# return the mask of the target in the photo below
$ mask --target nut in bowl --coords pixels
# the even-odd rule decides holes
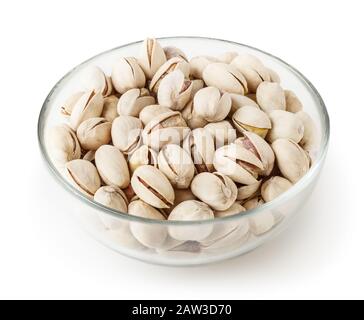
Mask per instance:
[[[198,265],[219,261],[246,253],[266,242],[286,228],[310,195],[324,163],[329,141],[329,119],[324,103],[315,88],[302,74],[278,58],[257,49],[237,43],[222,40],[194,37],[177,37],[173,38],[151,39],[122,46],[94,57],[75,68],[56,84],[40,112],[38,131],[41,151],[52,173],[72,195],[72,207],[84,227],[100,241],[120,253],[144,261],[166,265]]]

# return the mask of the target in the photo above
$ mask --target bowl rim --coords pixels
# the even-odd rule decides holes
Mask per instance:
[[[92,199],[87,197],[80,191],[73,186],[65,179],[54,165],[47,151],[45,144],[43,131],[44,131],[43,119],[48,107],[48,103],[56,90],[72,73],[91,61],[101,56],[132,45],[141,44],[143,40],[128,43],[102,52],[90,58],[79,64],[68,72],[56,83],[47,96],[43,104],[38,117],[37,134],[39,147],[44,160],[56,181],[67,191],[92,208],[100,210],[100,213],[108,214],[116,218],[136,222],[161,225],[185,226],[209,224],[235,220],[245,217],[250,217],[260,213],[266,210],[275,208],[297,194],[304,189],[307,184],[311,182],[311,178],[319,171],[325,159],[328,149],[330,134],[330,118],[325,104],[321,96],[318,91],[314,86],[302,73],[282,59],[260,49],[234,41],[227,40],[210,37],[196,36],[169,36],[167,37],[158,37],[157,40],[171,40],[186,39],[214,41],[231,44],[257,51],[282,64],[291,72],[296,74],[306,88],[312,92],[316,100],[315,106],[320,109],[319,113],[323,118],[324,127],[322,131],[321,145],[318,151],[317,158],[315,162],[306,174],[290,189],[271,201],[264,204],[257,208],[229,216],[207,220],[185,221],[155,220],[131,215],[127,213],[123,213],[98,203]]]

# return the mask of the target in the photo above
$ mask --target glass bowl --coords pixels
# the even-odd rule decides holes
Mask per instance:
[[[80,79],[85,69],[93,64],[100,67],[110,75],[113,63],[119,56],[137,56],[142,42],[134,42],[97,55],[71,70],[56,84],[46,99],[40,113],[38,125],[38,135],[41,152],[51,173],[61,184],[66,192],[71,192],[72,209],[82,225],[95,237],[104,244],[122,254],[133,258],[152,263],[177,266],[197,265],[215,262],[241,255],[250,251],[265,243],[285,229],[310,195],[319,177],[327,152],[329,137],[329,117],[323,101],[316,89],[301,73],[280,59],[255,48],[234,42],[216,39],[197,37],[171,37],[158,39],[162,46],[175,46],[180,48],[190,57],[198,55],[208,55],[215,56],[228,51],[236,51],[242,53],[251,53],[261,59],[266,66],[276,71],[280,76],[282,86],[295,92],[304,105],[304,109],[314,120],[319,131],[320,144],[309,172],[289,190],[272,201],[252,210],[235,215],[211,220],[189,222],[175,221],[159,221],[136,217],[110,209],[86,197],[72,186],[63,176],[49,155],[49,149],[46,142],[47,132],[50,127],[64,121],[64,117],[60,114],[60,106],[70,94],[80,89]],[[152,248],[146,246],[133,237],[130,228],[141,228],[146,235],[164,239]],[[170,235],[184,235],[178,241]]]

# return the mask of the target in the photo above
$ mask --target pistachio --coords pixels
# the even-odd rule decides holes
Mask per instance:
[[[73,109],[78,100],[79,100],[84,93],[85,92],[81,91],[73,94],[62,104],[61,109],[61,113],[67,116],[71,115]]]
[[[164,51],[156,39],[152,39],[146,38],[142,45],[141,53],[140,57],[138,61],[145,74],[147,79],[151,79],[160,67],[162,65],[167,61]]]
[[[269,212],[265,211],[254,215],[249,218],[250,228],[253,234],[257,236],[261,235],[267,232],[272,229],[275,224],[275,220],[273,214]]]
[[[202,128],[198,128],[193,130],[190,133],[183,142],[183,147],[188,153],[191,157],[198,173],[205,172],[214,172],[213,159],[215,151],[214,140],[210,132]]]
[[[171,111],[171,109],[167,107],[158,105],[149,105],[151,106],[147,106],[140,111],[139,117],[145,127],[154,117],[155,117],[163,113],[166,113]]]
[[[201,128],[205,126],[208,122],[204,119],[202,117],[198,116],[194,110],[194,103],[193,98],[184,108],[181,112],[182,116],[186,122],[188,126],[192,129]],[[196,81],[198,80],[193,80]]]
[[[66,176],[72,185],[77,189],[89,197],[93,197],[95,193],[101,186],[101,181],[99,175],[95,166],[91,162],[84,160],[80,159],[76,159],[66,163],[65,168],[65,172]]]
[[[246,96],[245,96],[238,94],[230,94],[231,99],[232,103],[230,113],[229,115],[232,116],[237,110],[238,109],[244,106],[252,106],[258,108],[259,108],[258,104],[253,100]]]
[[[238,56],[238,53],[236,52],[230,51],[228,52],[224,52],[224,53],[219,55],[217,58],[220,62],[224,63],[229,64],[234,60],[234,58]]]
[[[233,181],[228,177],[218,172],[212,173],[207,172],[203,172],[195,176],[191,184],[191,190],[195,196],[215,210],[223,211],[229,208],[235,201],[237,197],[237,188]]]
[[[103,108],[103,98],[101,93],[97,93],[94,91],[87,91],[80,97],[74,106],[70,118],[70,125],[73,130],[76,130],[81,123],[86,120],[91,118],[98,117],[101,115]]]
[[[203,72],[207,65],[211,63],[217,62],[219,61],[215,58],[210,56],[196,56],[191,59],[189,63],[190,65],[190,75],[195,79],[202,79],[203,77]]]
[[[167,209],[163,209],[163,210],[166,214],[168,216],[176,206],[182,202],[189,200],[197,200],[197,199],[193,194],[191,190],[192,189],[175,189],[175,198],[174,203],[171,207]]]
[[[265,203],[263,199],[259,196],[258,196],[244,202],[243,205],[246,209],[247,210],[252,210],[261,206]]]
[[[163,49],[166,56],[167,60],[169,60],[175,57],[183,58],[186,61],[188,61],[187,57],[184,52],[180,49],[176,47],[172,46],[166,46],[168,47],[164,47]]]
[[[101,146],[110,142],[111,138],[111,122],[109,122],[103,118],[90,118],[81,123],[77,130],[77,136],[81,145],[84,150],[97,150]]]
[[[272,148],[275,154],[278,166],[283,176],[289,180],[293,183],[295,183],[306,174],[309,169],[310,163],[308,156],[305,152],[298,144],[291,140],[287,139],[276,139],[272,144]]]
[[[216,122],[224,120],[229,113],[231,108],[231,99],[228,93],[221,94],[218,88],[212,87],[207,87],[202,89],[197,92],[194,98],[194,110],[197,115],[202,118],[209,122]]]
[[[94,164],[95,160],[95,152],[96,154],[95,150],[91,150],[87,151],[83,156],[82,159],[85,160],[92,162],[94,165],[95,163]]]
[[[148,90],[144,88],[140,89],[131,89],[124,93],[119,100],[117,107],[117,111],[119,115],[125,115],[129,116],[138,117],[140,112],[144,107],[155,104],[155,98],[149,94]]]
[[[212,123],[207,124],[204,128],[208,131],[209,131],[213,138],[215,143],[215,147],[218,148],[227,144],[231,143],[235,141],[237,136],[236,131],[230,123],[229,121],[223,120],[223,121]]]
[[[295,113],[301,111],[303,108],[303,106],[301,102],[293,91],[289,90],[284,90],[286,105],[286,109],[287,111]]]
[[[307,113],[303,111],[300,111],[295,114],[301,119],[304,127],[304,133],[302,138],[300,142],[301,147],[311,155],[315,150],[319,144],[319,137],[318,133],[317,128],[313,120]]]
[[[145,75],[143,71],[139,65],[136,59],[132,57],[128,57],[126,58],[122,58],[118,59],[114,65],[112,72],[112,82],[117,92],[122,94],[130,89],[137,88],[144,88],[146,80]]]
[[[104,99],[103,111],[102,112],[101,117],[105,118],[107,121],[112,122],[118,116],[117,109],[117,105],[119,100],[116,96],[112,95],[105,98]]]
[[[140,135],[142,131],[142,125],[141,121],[137,118],[129,116],[120,116],[114,120],[112,124],[111,132],[112,140],[113,144],[126,155],[133,153],[141,144],[141,139]]]
[[[158,91],[158,102],[162,105],[166,106],[174,110],[182,110],[189,100],[190,100],[192,88],[192,82],[189,80],[185,80],[184,74],[179,70],[175,70],[167,75],[161,80]]]
[[[191,99],[192,101],[194,97],[198,91],[205,87],[205,84],[203,80],[199,79],[195,79],[190,82],[192,82],[191,86],[192,86],[191,95]]]
[[[236,68],[231,65],[226,64],[222,63],[212,63],[207,65],[203,72],[203,79],[206,85],[215,87],[224,92],[240,94],[244,95],[248,90],[246,79],[244,77]]]
[[[149,165],[144,165],[137,168],[134,172],[131,180],[131,184],[136,194],[140,199],[153,206],[157,208],[168,208],[173,205],[174,199],[174,191],[172,185],[166,177],[161,171],[154,167]]]
[[[271,121],[272,127],[267,136],[267,140],[271,143],[279,138],[283,138],[290,139],[296,142],[300,142],[303,137],[304,133],[304,127],[303,123],[300,118],[300,117],[293,113],[287,111],[279,110],[275,110],[269,113],[269,117]]]
[[[270,81],[276,83],[278,83],[278,85],[281,81],[279,76],[277,72],[269,68],[266,68],[269,73],[270,77]]]
[[[240,108],[236,111],[232,117],[232,120],[235,127],[241,134],[247,131],[252,132],[257,134],[263,138],[265,138],[269,130],[272,126],[268,115],[261,110],[255,107],[251,106],[245,106]]]
[[[157,159],[157,153],[152,149],[145,145],[143,145],[134,152],[129,159],[129,167],[131,172],[133,173],[139,166],[144,165],[152,165],[156,167],[158,162]]]
[[[130,222],[130,230],[134,237],[141,243],[145,246],[149,248],[157,248],[163,245],[166,240],[168,235],[167,229],[165,226],[157,224],[152,224],[144,222],[136,222],[132,221],[134,222]],[[130,203],[128,209],[129,214],[135,216],[155,220],[165,220],[164,216],[156,209],[141,200],[137,200]]]
[[[178,204],[170,214],[168,218],[169,221],[197,221],[209,220],[214,218],[214,214],[207,204],[199,201],[193,200],[188,200]],[[209,224],[194,226],[169,226],[168,230],[171,237],[177,240],[186,241],[198,241],[202,240],[210,235],[213,229],[213,223]]]
[[[107,97],[108,96],[112,93],[113,89],[111,78],[105,75],[105,74],[99,67],[95,66],[91,66],[85,71],[86,73],[83,78],[87,81],[84,85],[86,90],[89,91],[94,91],[98,93],[101,93],[103,97]]]
[[[238,201],[243,201],[248,199],[255,195],[261,186],[262,180],[260,180],[255,183],[248,185],[237,185],[238,189],[238,193],[237,198]]]
[[[257,101],[262,110],[269,113],[274,110],[286,110],[286,100],[284,91],[278,83],[274,83],[265,81],[258,86],[256,93]]]
[[[292,183],[288,180],[282,177],[278,176],[273,176],[268,180],[263,183],[261,190],[262,198],[263,198],[265,202],[267,202],[271,201],[292,187]]]
[[[164,146],[159,153],[158,158],[158,167],[165,175],[169,180],[171,182],[172,186],[178,189],[185,189],[189,187],[192,180],[194,176],[195,170],[194,164],[189,154],[183,149],[177,145],[170,144]]]

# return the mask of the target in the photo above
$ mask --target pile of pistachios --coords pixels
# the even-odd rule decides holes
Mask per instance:
[[[83,91],[74,93],[60,108],[67,121],[51,129],[48,135],[51,155],[54,162],[61,166],[70,183],[87,196],[103,205],[128,214],[151,219],[190,221],[213,219],[243,212],[254,208],[274,199],[290,188],[307,173],[312,162],[311,154],[317,145],[317,134],[314,122],[308,114],[303,111],[302,103],[294,92],[281,88],[279,74],[264,65],[258,58],[247,53],[227,52],[217,57],[199,56],[188,59],[181,49],[174,47],[163,47],[154,39],[146,39],[141,46],[140,57],[120,57],[115,62],[110,76],[96,66],[89,67]],[[210,225],[204,225],[198,233],[175,227],[169,228],[169,235],[177,240],[204,240],[207,245],[212,231]],[[166,236],[163,231],[150,237],[137,224],[131,227],[132,234],[146,246],[156,247],[165,240]],[[243,229],[255,229],[257,234],[264,232],[267,221],[250,220],[250,226],[240,225]]]

